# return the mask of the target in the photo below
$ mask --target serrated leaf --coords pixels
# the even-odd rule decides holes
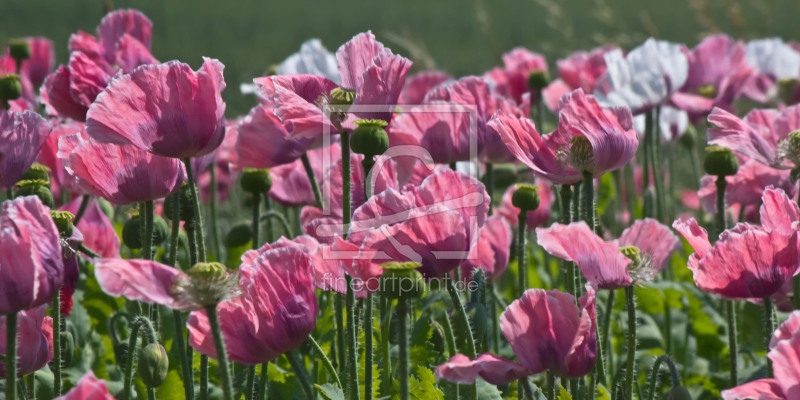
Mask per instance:
[[[477,382],[477,394],[479,400],[502,400],[503,398],[501,393],[497,387],[493,385],[488,383],[482,379],[478,379]]]
[[[157,398],[181,400],[181,399],[185,399],[185,394],[181,376],[176,370],[170,370],[165,381],[157,388],[156,392]]]
[[[320,385],[316,384],[315,386],[327,400],[345,400],[345,396],[342,389],[336,385],[331,383],[325,383],[327,384]]]
[[[410,398],[418,400],[444,400],[444,394],[436,385],[435,376],[432,370],[419,366],[416,370],[416,377],[412,375],[409,378],[409,386]]]
[[[561,385],[557,399],[560,400],[572,400],[572,398],[567,389],[562,386]]]

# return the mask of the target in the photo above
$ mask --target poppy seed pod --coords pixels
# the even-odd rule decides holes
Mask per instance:
[[[35,163],[22,175],[21,180],[41,180],[45,181],[50,182],[50,178],[49,174],[51,171],[51,169],[39,163]]]
[[[228,232],[225,237],[224,241],[224,245],[228,248],[233,248],[245,245],[252,240],[252,230],[249,222],[242,222],[232,227]]]
[[[369,120],[361,120],[354,122],[359,126],[351,133],[350,146],[354,153],[362,154],[367,158],[371,158],[374,156],[383,154],[389,147],[389,138],[384,128],[389,124],[386,121],[375,119]]]
[[[549,85],[550,81],[549,74],[547,70],[535,70],[530,73],[528,80],[528,85],[531,90],[540,91]]]
[[[677,386],[673,386],[669,393],[669,400],[691,400],[692,398],[687,388],[679,385]]]
[[[729,148],[717,146],[709,146],[705,149],[707,154],[704,163],[705,172],[710,175],[717,176],[729,176],[734,175],[737,173],[739,165],[737,157],[733,154]]]
[[[29,43],[23,39],[12,39],[8,41],[9,55],[19,63],[23,60],[29,59],[31,56],[31,51]]]
[[[131,249],[140,249],[142,245],[141,235],[142,227],[140,224],[144,221],[140,216],[136,216],[127,221],[123,227],[122,236],[124,244]],[[170,233],[170,230],[165,220],[158,215],[154,215],[153,222],[153,245],[156,246],[161,244],[166,240]]]
[[[167,376],[169,365],[169,359],[163,346],[158,343],[151,343],[141,349],[139,356],[138,371],[143,382],[149,387],[156,387],[162,384],[165,380]]]
[[[20,80],[20,76],[16,74],[8,74],[0,77],[0,100],[7,102],[8,101],[15,100],[21,97],[22,93],[22,88]]]
[[[178,200],[180,203],[179,208],[180,220],[186,222],[193,221],[195,217],[194,212],[194,203],[191,196],[191,191],[189,185],[184,183],[176,193],[166,197],[164,203],[165,217],[173,219],[174,201]]]
[[[421,297],[425,289],[425,284],[422,274],[416,269],[422,265],[414,262],[389,262],[381,264],[384,271],[380,278],[380,293],[390,299],[409,299]]]
[[[50,190],[47,186],[48,182],[43,180],[24,180],[26,181],[21,181],[16,184],[17,189],[15,197],[20,197],[33,195],[38,196],[42,203],[49,208],[53,208],[54,202],[52,194]]]
[[[75,215],[70,212],[66,211],[51,211],[51,216],[62,238],[68,238],[72,235],[74,228],[73,222]]]
[[[539,186],[527,184],[516,184],[517,190],[512,195],[512,205],[526,212],[535,210],[539,207],[540,201],[540,197],[538,192],[540,190]]]
[[[268,169],[244,168],[241,177],[241,186],[245,192],[253,194],[260,194],[268,192],[272,185],[272,180]]]

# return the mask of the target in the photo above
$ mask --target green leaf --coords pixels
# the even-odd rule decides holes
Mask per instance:
[[[185,399],[185,394],[182,379],[177,370],[169,370],[166,380],[157,388],[156,392],[157,398],[181,400],[181,399]]]
[[[482,379],[477,379],[477,392],[479,400],[502,400],[503,398],[501,393],[497,387],[493,385],[488,383]]]
[[[435,376],[432,370],[419,366],[416,370],[416,377],[412,375],[409,379],[410,398],[417,400],[444,400],[444,394],[436,385]]]
[[[597,391],[595,399],[598,400],[611,400],[611,394],[607,388],[603,385],[602,384],[598,384],[597,389]]]
[[[341,388],[334,384],[330,383],[325,384],[321,385],[316,384],[315,386],[327,400],[345,400],[344,394]]]
[[[567,389],[562,386],[560,386],[560,390],[558,395],[557,398],[559,400],[572,400],[572,398]]]

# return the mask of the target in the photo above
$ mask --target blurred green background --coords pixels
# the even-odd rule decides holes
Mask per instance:
[[[500,54],[513,47],[521,45],[546,55],[550,64],[573,51],[612,42],[629,50],[650,36],[693,45],[708,33],[723,32],[745,39],[778,35],[787,40],[800,40],[800,0],[531,0],[519,1],[497,0],[351,0],[321,1],[299,0],[277,1],[250,0],[97,0],[0,0],[0,43],[17,36],[42,35],[55,39],[58,63],[64,63],[68,56],[66,48],[69,35],[80,29],[92,34],[107,8],[137,8],[150,17],[154,24],[153,54],[162,61],[178,59],[198,67],[202,56],[218,57],[226,66],[228,117],[245,113],[256,101],[250,96],[241,96],[238,85],[266,73],[268,67],[296,51],[305,39],[317,36],[332,51],[355,34],[370,28],[385,45],[415,61],[415,69],[440,68],[456,76],[479,74],[500,63]]]

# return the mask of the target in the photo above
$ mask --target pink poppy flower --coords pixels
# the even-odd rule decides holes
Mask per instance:
[[[760,379],[746,383],[736,387],[722,391],[721,395],[724,400],[767,399],[792,399],[800,397],[800,364],[798,360],[800,356],[800,311],[795,311],[789,317],[774,333],[769,344],[769,351],[767,355],[773,364],[774,372],[774,378]]]
[[[258,168],[269,168],[291,163],[301,157],[312,146],[319,147],[322,137],[312,138],[291,136],[271,107],[260,105],[253,108],[250,112],[239,124],[237,128],[238,134],[236,149],[238,156],[237,164],[243,167]]]
[[[423,100],[428,92],[441,85],[452,80],[450,75],[442,71],[422,71],[408,77],[402,90],[398,102],[400,104],[414,105],[422,103]]]
[[[778,100],[779,91],[778,82],[782,80],[795,80],[800,78],[800,49],[793,47],[791,43],[787,44],[781,38],[765,38],[748,42],[746,46],[746,58],[749,65],[755,70],[745,89],[745,94],[753,100],[764,103],[769,103]]]
[[[620,108],[602,109],[593,96],[587,96],[580,88],[562,97],[559,107],[559,125],[552,134],[541,137],[530,119],[498,114],[489,123],[489,127],[498,132],[510,151],[519,160],[533,169],[534,173],[554,183],[571,184],[582,180],[584,171],[597,178],[606,172],[615,170],[623,166],[632,159],[638,146],[638,138],[632,127],[632,115],[628,108]]]
[[[764,189],[770,186],[782,189],[790,198],[794,198],[797,192],[797,186],[790,180],[790,174],[788,170],[775,169],[753,160],[740,156],[740,166],[736,175],[726,177],[727,185],[725,193],[726,203],[730,206],[734,205],[743,206],[758,206],[761,202]],[[700,179],[700,188],[697,193],[707,213],[716,213],[716,177],[705,175]]]
[[[688,78],[680,91],[672,95],[671,102],[679,108],[689,113],[692,121],[696,121],[701,117],[706,115],[715,107],[732,110],[732,102],[741,96],[753,72],[745,56],[745,44],[740,41],[735,41],[726,35],[721,34],[707,37],[687,54],[689,62]]]
[[[388,189],[372,197],[354,212],[347,240],[359,246],[358,259],[381,263],[391,261],[413,261],[421,264],[419,271],[426,277],[439,277],[457,267],[467,258],[486,220],[489,204],[489,197],[483,186],[477,179],[446,168],[441,168],[422,182],[419,186],[407,185],[401,189]],[[330,235],[336,233],[337,225],[329,225]]]
[[[78,133],[83,139],[88,140],[89,138],[85,131],[85,124],[83,123],[71,120],[63,120],[59,121],[55,119],[51,120],[53,128],[40,150],[37,162],[51,169],[50,175],[51,179],[51,189],[55,198],[59,198],[62,189],[73,193],[80,194],[86,194],[75,182],[63,166],[62,160],[58,158],[58,147],[60,139],[65,136]]]
[[[150,53],[152,33],[152,24],[146,16],[137,10],[116,10],[106,15],[101,21],[97,29],[97,37],[80,31],[72,35],[69,41],[70,59],[67,66],[61,66],[45,80],[41,93],[42,101],[46,105],[48,114],[71,118],[79,121],[85,121],[87,111],[98,94],[102,92],[115,76],[121,73],[131,73],[137,66],[159,63]]]
[[[93,371],[89,370],[80,378],[75,386],[68,392],[64,395],[57,398],[54,400],[115,400],[110,394],[108,389],[104,381],[96,378]]]
[[[693,218],[675,221],[672,226],[683,235],[696,252],[689,257],[687,265],[693,273],[696,284],[701,290],[731,299],[759,299],[776,294],[786,282],[790,281],[800,266],[800,256],[798,235],[794,227],[800,217],[800,210],[785,194],[782,190],[769,187],[764,191],[761,212],[762,227],[739,222],[735,227],[723,232],[713,247],[708,240],[707,233]]]
[[[542,93],[545,104],[552,112],[557,112],[560,98],[564,95],[576,89],[581,89],[586,93],[594,93],[596,84],[599,78],[604,75],[607,69],[605,59],[605,54],[618,48],[613,45],[608,45],[593,49],[589,52],[581,51],[574,53],[567,58],[558,61],[557,66],[559,73],[559,79],[554,80],[544,89]]]
[[[21,112],[7,111],[0,111],[0,189],[5,190],[11,188],[32,165],[51,131],[51,126],[47,121],[34,112],[30,111]]]
[[[130,145],[122,146],[98,143],[90,139],[84,139],[77,133],[60,138],[58,156],[67,171],[81,188],[87,192],[116,204],[127,204],[158,199],[166,196],[178,190],[186,178],[181,162],[175,159],[153,155]]]
[[[501,330],[518,359],[518,363],[487,353],[481,355],[473,361],[459,354],[435,369],[436,378],[464,384],[471,384],[479,376],[491,384],[498,385],[507,384],[517,379],[547,371],[563,378],[575,378],[587,375],[595,366],[597,350],[596,325],[596,288],[591,284],[586,284],[587,294],[579,299],[580,308],[576,306],[572,295],[555,290],[528,289],[521,298],[516,300],[501,314],[500,321]]]
[[[489,217],[480,232],[477,243],[474,246],[469,256],[461,265],[461,275],[463,279],[470,280],[474,272],[478,269],[482,269],[486,274],[489,281],[494,282],[498,280],[507,268],[512,240],[513,237],[511,227],[507,221],[501,216],[495,215]]]
[[[50,215],[50,210],[35,196],[26,196],[3,202],[0,217],[0,316],[18,311],[33,308],[50,301],[62,283],[64,276],[64,265],[62,257],[61,240],[58,230]]]
[[[595,283],[601,288],[612,290],[651,280],[665,267],[669,257],[681,246],[678,238],[665,226],[653,219],[636,220],[633,225],[623,231],[619,239],[606,242],[598,236],[583,221],[566,225],[555,223],[549,228],[537,228],[536,232],[539,245],[552,255],[577,264],[588,281]],[[639,251],[640,261],[634,262],[620,251],[623,246],[635,246]]]
[[[548,69],[546,59],[542,55],[530,51],[522,47],[517,47],[506,53],[502,56],[504,64],[504,68],[495,68],[484,74],[485,78],[492,82],[494,91],[502,96],[512,99],[519,104],[523,103],[523,98],[525,94],[530,94],[535,97],[535,93],[531,93],[528,83],[530,76],[533,72],[542,71],[547,73]]]
[[[47,365],[54,356],[53,345],[53,322],[51,318],[46,316],[47,310],[47,305],[43,304],[40,306],[19,312],[17,316],[17,333],[18,337],[17,348],[17,376],[29,375]],[[6,342],[7,336],[7,320],[4,314],[0,319],[0,354],[7,354]],[[4,361],[0,361],[0,378],[6,378],[6,370]]]
[[[267,244],[260,249],[247,251],[242,257],[242,263],[239,269],[243,290],[241,296],[218,305],[217,310],[227,351],[232,361],[248,365],[254,365],[271,361],[303,343],[316,325],[317,299],[314,290],[314,271],[311,265],[311,257],[302,249],[291,245],[282,247]],[[216,351],[205,310],[191,313],[187,324],[190,332],[189,342],[196,351],[216,359]]]
[[[235,149],[238,139],[237,126],[241,119],[227,121],[225,137],[221,145],[213,152],[208,154],[214,155],[209,159],[215,166],[218,201],[222,202],[228,199],[230,194],[230,189],[235,185],[239,170],[235,166],[238,162],[238,155]],[[196,179],[202,201],[209,202],[211,198],[211,178],[210,171],[207,166],[203,171],[198,174]],[[199,158],[209,157],[208,155]]]
[[[800,128],[800,104],[786,108],[781,111],[770,109],[752,110],[742,119],[722,109],[715,108],[708,117],[708,121],[717,127],[708,129],[708,140],[710,144],[727,147],[739,155],[745,156],[773,168],[788,169],[800,164],[800,154],[796,154],[788,134]]]
[[[83,215],[77,225],[77,227],[83,235],[83,244],[97,253],[102,257],[111,258],[119,257],[120,239],[113,225],[106,215],[100,207],[97,199],[91,199],[87,205]],[[61,207],[60,210],[77,214],[82,201],[81,197],[77,197],[69,203]]]
[[[224,66],[217,60],[204,58],[203,66],[195,73],[189,65],[175,61],[157,65],[141,66],[131,73],[115,79],[91,106],[87,114],[86,130],[91,137],[100,142],[134,146],[160,156],[178,158],[198,157],[210,153],[220,145],[225,135],[225,105],[220,94],[225,88],[223,73]]]
[[[520,117],[527,114],[527,105],[518,107],[507,99],[492,93],[490,86],[480,77],[466,77],[450,84],[445,84],[430,91],[425,97],[422,105],[414,106],[400,114],[393,123],[390,132],[390,146],[406,145],[421,146],[431,154],[434,162],[445,164],[453,162],[470,160],[477,154],[479,161],[498,163],[509,162],[515,159],[496,132],[486,125],[489,119],[497,112]]]
[[[10,52],[10,47],[5,49],[4,54],[0,55],[0,76],[8,74],[18,74],[20,78],[20,82],[22,89],[22,93],[20,98],[9,102],[11,107],[9,111],[16,111],[35,110],[37,103],[36,92],[45,78],[54,69],[55,58],[52,41],[43,37],[29,37],[21,39],[28,44],[30,52],[30,57],[22,61],[21,70],[17,70],[16,60],[11,57]]]
[[[526,225],[528,229],[546,225],[549,221],[551,216],[550,211],[551,205],[555,198],[550,185],[545,182],[539,182],[539,187],[540,205],[536,210],[527,212]],[[513,194],[517,189],[516,185],[511,185],[502,196],[501,204],[494,209],[494,214],[503,216],[512,227],[516,227],[518,223],[519,208],[515,207],[512,203],[512,198]]]
[[[309,179],[301,160],[296,161],[269,169],[273,184],[268,194],[274,200],[288,207],[309,206],[315,205],[315,199]],[[307,152],[308,158],[318,184],[323,183],[323,177],[330,165],[336,165],[341,159],[341,148],[338,142],[333,142],[330,147],[311,150]],[[324,197],[327,194],[323,192]]]

